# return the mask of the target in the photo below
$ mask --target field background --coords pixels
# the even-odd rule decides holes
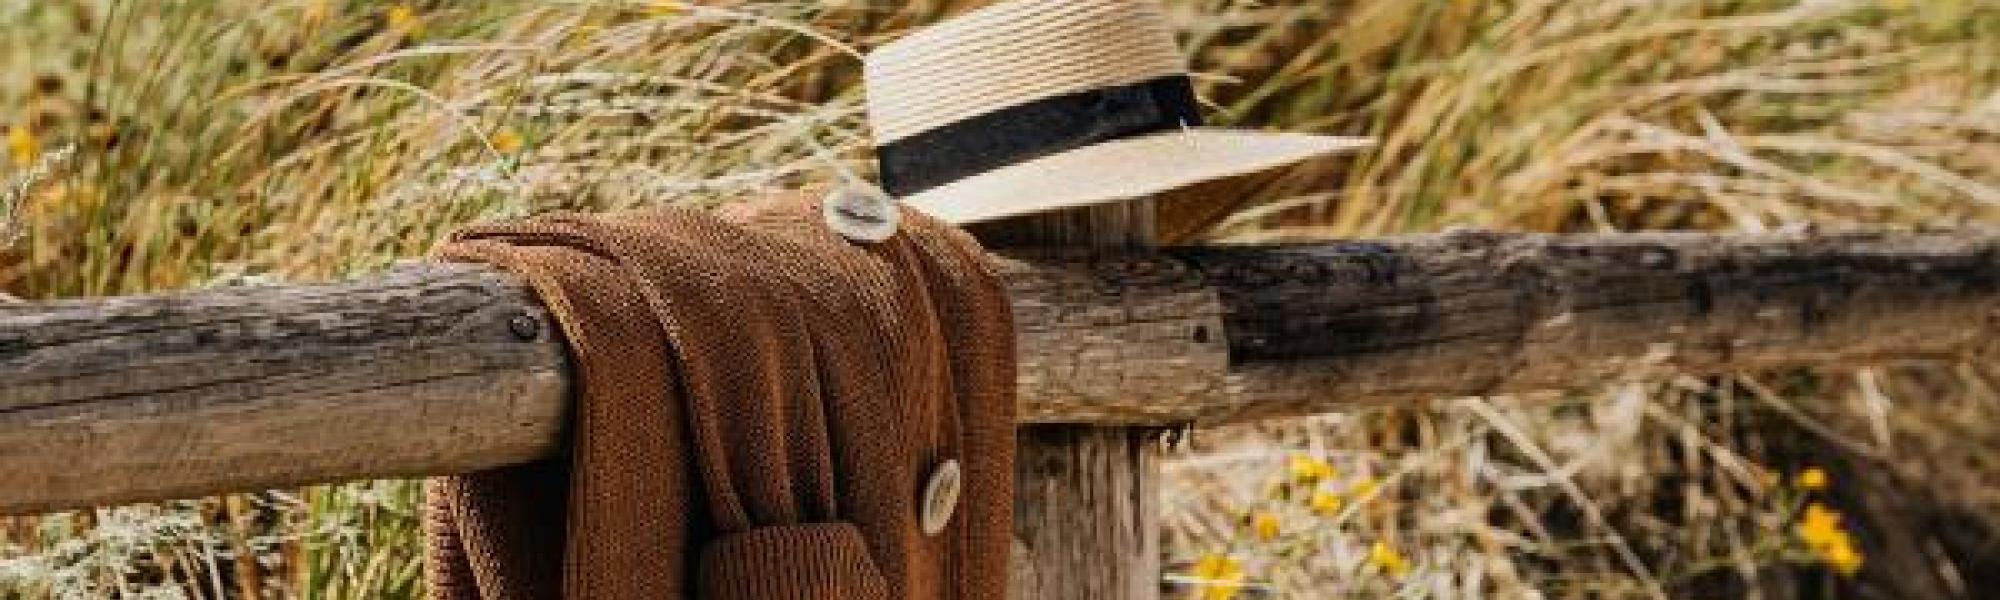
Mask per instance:
[[[297,0],[0,0],[0,290],[15,298],[49,298],[352,276],[420,255],[458,223],[552,210],[731,201],[761,190],[869,174],[856,53],[979,2],[855,0],[679,3]],[[1467,227],[1544,231],[1964,226],[2000,224],[2000,0],[1170,0],[1217,122],[1377,137],[1377,149],[1231,190],[1212,217],[1174,224],[1226,242],[1355,237]],[[1201,432],[1173,450],[1166,510],[1170,594],[1196,598],[1710,598],[1972,598],[2000,584],[2000,369],[1973,362],[1842,372],[1792,371],[1600,384],[1539,396],[1456,400]],[[0,598],[399,598],[422,594],[413,482],[371,482],[0,520]]]

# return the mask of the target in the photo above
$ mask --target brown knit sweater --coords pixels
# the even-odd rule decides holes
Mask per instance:
[[[978,245],[963,233],[914,212],[906,213],[900,234],[881,244],[853,245],[823,225],[815,196],[789,194],[719,213],[667,208],[600,216],[563,214],[461,230],[437,253],[441,259],[492,263],[526,277],[561,323],[577,374],[571,452],[568,459],[430,481],[427,529],[432,597],[439,600],[548,598],[785,600],[794,599],[1003,599],[1010,545],[1014,397],[1013,333],[1003,288]],[[963,497],[942,533],[927,536],[918,523],[926,480],[948,459],[963,464]]]

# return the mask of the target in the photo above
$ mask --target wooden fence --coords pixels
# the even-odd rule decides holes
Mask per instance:
[[[1544,235],[1467,232],[1307,245],[1016,252],[1003,259],[1019,325],[1021,432],[1017,597],[1127,598],[1157,595],[1157,459],[1144,429],[1308,415],[1366,404],[1550,389],[1617,378],[1807,365],[1858,365],[1917,359],[1954,359],[1989,350],[2000,300],[2000,234],[1957,232],[1730,235],[1702,234]],[[472,266],[405,265],[382,277],[321,285],[223,288],[164,295],[0,305],[0,513],[23,513],[365,478],[446,474],[517,463],[557,454],[569,390],[565,351],[545,311],[522,284],[504,273]]]

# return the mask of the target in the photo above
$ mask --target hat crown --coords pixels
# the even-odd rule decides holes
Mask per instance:
[[[981,115],[1043,99],[1092,90],[1130,85],[1188,72],[1186,56],[1179,49],[1161,6],[1154,0],[1015,0],[971,12],[922,30],[873,51],[864,62],[869,115],[878,144],[886,144]]]

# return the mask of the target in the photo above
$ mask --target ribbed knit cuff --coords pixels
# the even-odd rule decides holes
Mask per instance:
[[[887,584],[873,561],[860,530],[842,522],[763,527],[719,538],[701,550],[698,587],[705,600],[887,600]]]

